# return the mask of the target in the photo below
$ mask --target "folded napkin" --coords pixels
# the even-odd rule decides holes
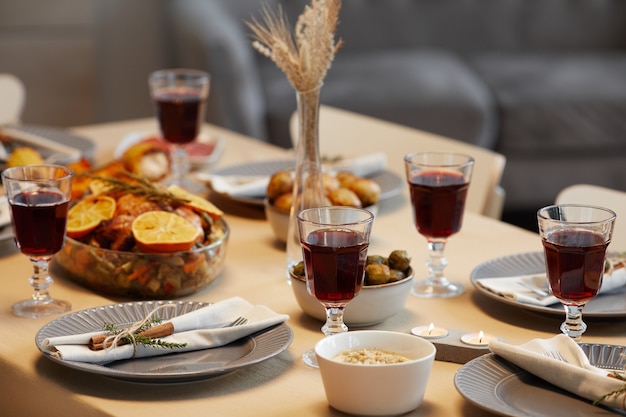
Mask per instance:
[[[588,400],[595,401],[607,394],[624,386],[625,382],[608,376],[611,371],[605,370],[592,366],[584,353],[577,343],[563,333],[548,339],[535,339],[525,344],[517,346],[498,341],[490,341],[489,350],[534,375],[554,385]],[[624,395],[611,396],[602,401],[604,405],[621,409],[624,405]],[[559,352],[566,361],[558,360],[544,352]]]
[[[11,224],[11,219],[9,210],[10,210],[8,202],[6,198],[7,197],[0,197],[0,228],[2,228]]]
[[[483,278],[476,280],[477,284],[489,291],[509,299],[517,301],[521,303],[542,306],[547,306],[560,302],[556,297],[550,295],[547,277],[545,273],[540,274],[506,277]],[[606,294],[626,286],[626,268],[614,269],[612,273],[604,275],[602,285],[598,294]]]
[[[118,360],[153,356],[212,348],[222,346],[254,333],[286,321],[289,317],[283,314],[278,314],[264,306],[251,304],[238,296],[199,309],[189,313],[175,317],[168,321],[173,324],[175,333],[160,339],[166,342],[182,344],[186,342],[187,346],[179,348],[169,348],[137,344],[136,351],[134,346],[129,344],[102,350],[89,350],[88,343],[92,337],[107,333],[103,331],[49,338],[43,341],[43,346],[49,354],[61,359],[69,361],[100,363],[106,363]],[[232,327],[214,328],[224,323],[233,321],[239,317],[243,317],[249,320],[246,324]]]
[[[261,198],[265,197],[270,176],[264,175],[259,176],[251,175],[218,175],[200,171],[192,174],[197,181],[210,183],[214,191],[236,197],[240,197]],[[370,176],[385,170],[387,166],[387,161],[386,156],[383,152],[373,154],[342,159],[329,163],[324,163],[324,169],[331,171],[348,171],[353,173],[358,176],[365,177]]]
[[[229,195],[235,197],[240,197],[261,198],[265,197],[270,178],[269,176],[223,175],[218,175],[201,172],[197,172],[192,174],[197,181],[210,183],[213,190],[219,193]]]
[[[365,177],[373,175],[383,171],[387,168],[387,158],[385,153],[381,152],[372,154],[340,159],[331,163],[325,163],[324,166],[334,171],[346,171],[351,172],[355,175],[362,177]]]

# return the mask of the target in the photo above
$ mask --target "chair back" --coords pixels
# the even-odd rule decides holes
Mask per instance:
[[[25,91],[24,86],[20,79],[10,74],[0,73],[0,125],[7,124],[16,124],[20,122],[22,112],[25,102]]]
[[[328,106],[322,105],[320,109],[319,122],[320,149],[323,156],[333,157],[338,156],[350,157],[380,152],[386,152],[389,170],[405,178],[404,164],[403,160],[405,155],[412,152],[447,151],[467,154],[475,158],[475,163],[466,203],[466,207],[469,211],[500,219],[504,203],[505,193],[499,184],[505,165],[505,157],[495,152],[472,145],[415,129]],[[291,116],[290,128],[293,144],[297,144],[298,130],[297,114]]]
[[[564,189],[557,195],[556,204],[585,204],[599,206],[611,209],[616,212],[617,216],[611,243],[608,250],[616,252],[622,252],[626,251],[626,192],[611,189],[595,185],[581,184],[577,184],[568,187]]]

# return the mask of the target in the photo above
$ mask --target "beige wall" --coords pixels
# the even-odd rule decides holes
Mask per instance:
[[[58,126],[66,126],[146,116],[153,111],[147,93],[146,78],[149,72],[165,64],[165,49],[161,41],[160,0],[1,0],[0,5],[0,72],[12,73],[20,78],[25,85],[27,97],[22,119],[24,123]]]

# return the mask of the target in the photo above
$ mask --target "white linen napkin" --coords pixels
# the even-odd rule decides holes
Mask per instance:
[[[344,158],[332,163],[324,164],[327,168],[337,172],[340,171],[347,171],[351,172],[355,175],[362,177],[367,177],[383,171],[387,168],[387,158],[384,152],[377,153],[353,157]]]
[[[200,171],[192,174],[195,180],[211,184],[214,191],[236,197],[253,197],[261,198],[265,197],[270,176],[264,175],[257,176],[251,175],[218,175]],[[385,153],[375,153],[375,154],[346,158],[330,163],[324,163],[324,169],[332,171],[348,171],[358,176],[365,177],[384,171],[388,165]]]
[[[244,337],[288,320],[289,316],[282,314],[277,314],[265,306],[251,304],[242,298],[234,297],[199,309],[189,313],[175,317],[168,321],[174,325],[175,333],[169,336],[161,338],[164,342],[177,343],[186,343],[187,347],[177,348],[167,348],[137,344],[135,353],[134,345],[124,345],[102,350],[91,350],[88,346],[89,340],[94,336],[106,334],[102,331],[73,335],[54,337],[44,340],[43,345],[49,354],[61,359],[71,361],[97,363],[106,363],[118,360],[145,357],[212,348],[222,346]],[[218,324],[232,321],[239,317],[244,317],[249,320],[246,324],[232,327],[214,328]]]
[[[217,175],[204,172],[197,172],[192,174],[197,181],[210,183],[213,190],[219,193],[229,195],[235,197],[240,197],[261,198],[265,197],[270,178],[269,176],[223,175]]]
[[[5,197],[0,197],[0,228],[2,228],[11,224],[10,209],[7,198]]]
[[[551,305],[560,302],[557,298],[549,294],[549,289],[547,277],[545,273],[519,276],[505,277],[483,278],[476,280],[477,283],[487,290],[506,298],[517,301],[521,303],[543,306]],[[609,293],[626,286],[626,268],[619,268],[614,270],[611,274],[604,274],[602,285],[598,293],[603,294]]]
[[[625,382],[608,376],[611,371],[598,368],[591,365],[588,359],[578,344],[566,335],[560,334],[549,339],[535,339],[525,344],[517,346],[500,341],[490,341],[489,350],[534,375],[558,387],[591,401],[595,401],[607,394],[623,386]],[[601,403],[607,406],[621,409],[624,405],[624,396],[610,396]],[[565,362],[542,353],[558,351],[565,360]]]

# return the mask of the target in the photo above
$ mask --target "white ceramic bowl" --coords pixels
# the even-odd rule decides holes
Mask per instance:
[[[273,231],[276,238],[281,242],[286,242],[289,219],[289,214],[277,209],[269,203],[268,199],[264,199],[264,204],[266,217]],[[375,217],[378,211],[378,205],[374,205],[364,208],[371,212]]]
[[[376,416],[389,416],[402,414],[417,408],[422,402],[436,352],[435,346],[427,340],[407,334],[385,331],[364,330],[362,331],[352,331],[327,337],[316,344],[315,348],[323,384],[328,402],[333,408],[350,414]],[[377,365],[350,364],[333,360],[335,356],[347,350],[364,348],[378,349],[398,354],[407,357],[409,361],[400,363]]]
[[[344,322],[350,327],[359,327],[377,324],[393,316],[402,310],[410,293],[413,281],[413,272],[411,268],[410,274],[405,279],[391,283],[371,286],[364,286],[361,292],[347,306],[344,311]],[[307,292],[305,279],[290,274],[291,288],[300,307],[307,315],[325,322],[326,318],[325,310],[320,302]]]

